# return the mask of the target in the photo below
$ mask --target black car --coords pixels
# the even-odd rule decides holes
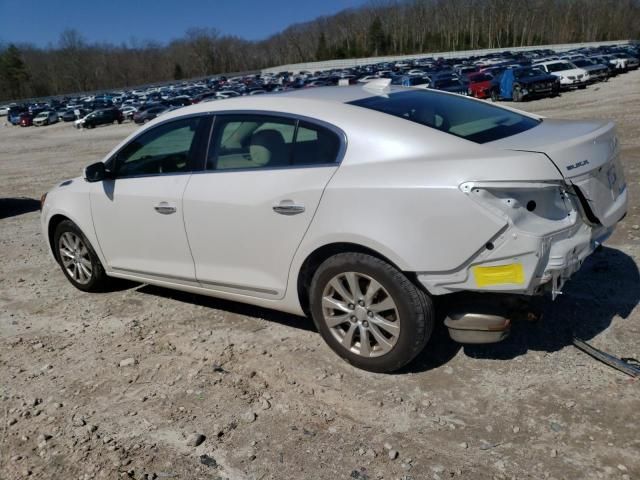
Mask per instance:
[[[169,107],[162,105],[158,105],[160,106],[155,106],[142,111],[134,112],[133,119],[135,123],[140,124],[145,123],[156,118],[159,115],[169,109]]]
[[[61,114],[60,117],[64,122],[69,122],[74,121],[79,118],[81,118],[89,114],[91,112],[88,110],[82,109],[68,109]],[[80,113],[77,117],[76,115],[76,110]]]
[[[518,68],[506,69],[493,77],[491,89],[491,98],[495,101],[502,99],[508,99],[516,102],[535,97],[555,96],[559,94],[560,90],[560,81],[558,77],[548,74],[537,68],[531,67],[522,67]],[[506,72],[512,72],[513,76],[513,82],[510,90],[506,92],[502,91],[501,86],[502,79]]]
[[[113,108],[105,109],[97,110],[92,113],[86,117],[83,124],[83,128],[93,128],[99,125],[107,124],[111,124],[115,122],[119,124],[123,123],[124,118],[122,113],[119,109]]]
[[[457,93],[463,95],[468,95],[468,88],[466,84],[458,78],[454,77],[436,77],[430,85],[430,88],[444,91],[452,93]]]

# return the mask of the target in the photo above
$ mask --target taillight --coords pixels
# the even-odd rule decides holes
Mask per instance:
[[[469,182],[461,185],[461,190],[482,206],[522,230],[535,232],[550,231],[575,224],[578,211],[570,193],[562,182],[511,182],[504,184],[500,182]]]

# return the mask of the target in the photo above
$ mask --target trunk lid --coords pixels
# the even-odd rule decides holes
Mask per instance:
[[[589,220],[598,222],[608,228],[614,225],[626,214],[627,200],[627,189],[619,157],[618,140],[613,122],[544,119],[538,126],[524,132],[491,143],[491,145],[503,149],[543,153],[553,162],[567,182],[575,187]]]

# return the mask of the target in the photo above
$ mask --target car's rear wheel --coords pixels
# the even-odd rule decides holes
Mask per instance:
[[[62,220],[55,229],[53,243],[56,257],[67,279],[78,289],[90,292],[104,290],[109,280],[99,259],[89,242],[77,226],[69,220]]]
[[[497,91],[494,89],[492,89],[490,95],[491,99],[493,102],[497,102],[499,100],[499,96]]]
[[[406,365],[422,351],[432,332],[434,323],[434,309],[430,297],[415,285],[401,272],[381,259],[362,253],[342,253],[331,257],[321,264],[315,273],[310,287],[310,306],[313,319],[320,333],[329,346],[340,356],[356,367],[375,372],[392,372]]]

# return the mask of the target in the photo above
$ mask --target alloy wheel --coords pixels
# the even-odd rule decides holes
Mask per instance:
[[[400,319],[396,303],[389,293],[378,281],[367,275],[355,272],[344,272],[335,276],[327,283],[322,296],[322,308],[324,321],[333,335],[345,349],[363,357],[377,357],[389,353],[398,341],[400,330]]]
[[[89,250],[80,236],[73,232],[67,231],[60,236],[58,248],[59,253],[59,257],[65,270],[72,279],[79,284],[85,285],[89,283],[93,274],[93,268]]]

